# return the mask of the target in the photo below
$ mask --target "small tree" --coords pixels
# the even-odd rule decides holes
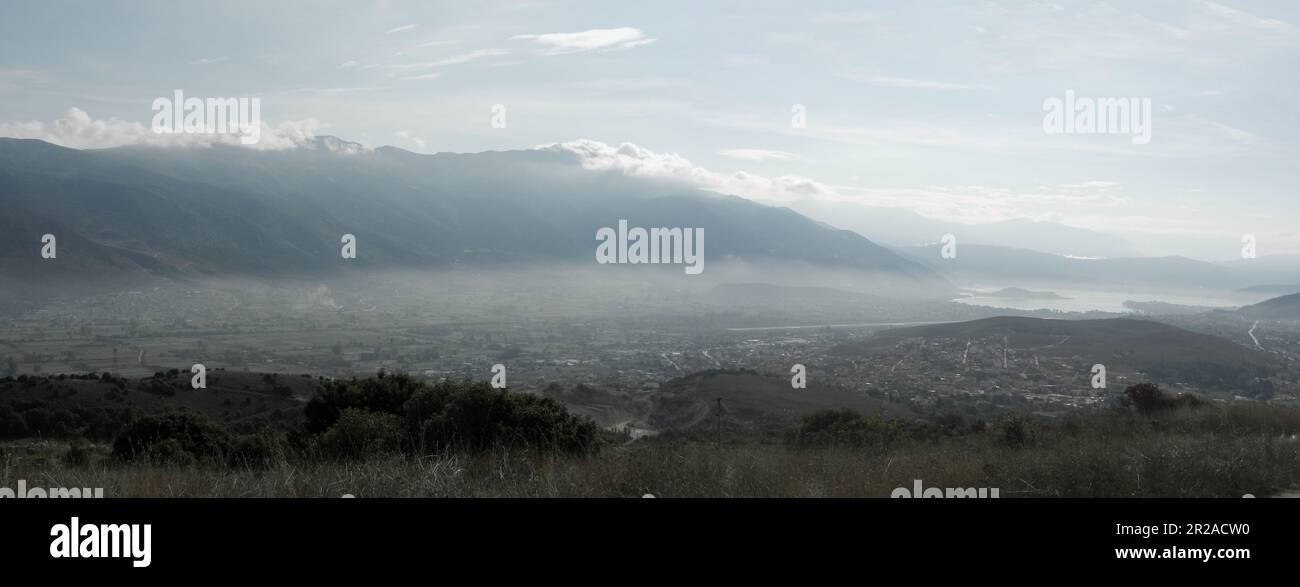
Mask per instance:
[[[1164,392],[1157,384],[1146,382],[1129,386],[1121,399],[1122,404],[1133,409],[1139,413],[1148,415],[1184,407],[1193,408],[1203,406],[1204,402],[1192,394],[1183,394],[1172,396]]]

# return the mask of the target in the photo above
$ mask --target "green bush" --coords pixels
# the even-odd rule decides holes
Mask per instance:
[[[403,413],[404,404],[423,384],[405,374],[387,375],[382,371],[374,378],[326,381],[320,383],[313,398],[309,401],[304,410],[307,431],[313,434],[323,433],[334,425],[344,410],[354,408],[396,415]]]
[[[400,445],[401,427],[401,420],[394,415],[354,408],[345,408],[337,420],[319,439],[316,446],[319,453],[324,456],[337,459],[360,459],[370,456],[380,455],[397,451]]]
[[[1012,414],[1002,418],[995,423],[993,429],[997,442],[1006,447],[1016,449],[1022,448],[1030,444],[1036,439],[1030,422],[1021,414]]]
[[[182,467],[192,467],[200,460],[194,453],[187,449],[181,440],[174,438],[168,438],[150,445],[139,454],[139,459],[155,465]]]
[[[1192,394],[1168,395],[1156,383],[1140,383],[1128,387],[1120,401],[1124,406],[1132,408],[1139,413],[1147,415],[1174,410],[1180,408],[1196,408],[1202,406],[1206,403]]]
[[[92,447],[84,439],[75,439],[69,446],[63,457],[63,463],[65,467],[72,468],[84,468],[89,466],[93,452]]]
[[[598,443],[599,428],[589,419],[572,416],[559,401],[529,394],[510,393],[495,389],[485,382],[440,382],[431,386],[404,375],[381,375],[377,377],[323,383],[305,409],[307,432],[320,435],[331,429],[349,408],[398,417],[401,423],[400,448],[422,452],[431,452],[451,449],[482,450],[503,447],[530,448],[563,452],[581,452],[594,449]]]
[[[242,435],[235,439],[227,460],[231,466],[236,467],[255,469],[265,469],[286,461],[292,452],[286,434],[265,429],[252,434]]]
[[[28,435],[28,429],[25,418],[16,412],[10,405],[0,405],[0,438],[20,438]]]
[[[886,419],[878,414],[865,416],[854,410],[845,408],[822,410],[805,416],[794,434],[794,445],[801,447],[821,447],[842,446],[858,448],[873,446],[884,446],[906,437],[919,437],[924,435],[925,431],[918,427],[899,420]]]
[[[187,412],[172,412],[143,417],[128,424],[113,442],[113,455],[124,460],[146,459],[155,462],[174,464],[203,461],[221,461],[230,450],[231,440],[229,433],[200,415]]]

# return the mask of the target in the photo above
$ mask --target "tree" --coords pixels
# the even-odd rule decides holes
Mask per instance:
[[[1146,382],[1129,386],[1121,399],[1122,404],[1133,409],[1139,413],[1148,415],[1184,407],[1193,408],[1203,406],[1204,402],[1194,395],[1184,394],[1173,396],[1165,393],[1157,384]]]
[[[19,438],[23,437],[28,433],[28,429],[25,419],[19,414],[9,405],[0,406],[0,437],[9,438]]]

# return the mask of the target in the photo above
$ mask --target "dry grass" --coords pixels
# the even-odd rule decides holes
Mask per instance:
[[[783,446],[743,445],[718,448],[699,444],[661,444],[608,449],[592,456],[555,456],[522,451],[412,458],[394,456],[349,463],[322,461],[287,462],[263,471],[217,467],[167,467],[120,463],[108,458],[105,447],[98,447],[89,467],[65,466],[60,458],[64,447],[57,443],[7,447],[0,462],[0,485],[13,486],[19,478],[40,486],[103,487],[109,497],[336,497],[349,493],[361,497],[638,497],[647,493],[662,497],[887,497],[895,487],[911,487],[913,479],[921,479],[926,487],[999,487],[1003,497],[1042,496],[1122,497],[1127,496],[1238,497],[1243,494],[1272,495],[1300,485],[1300,442],[1266,435],[1151,433],[1105,435],[1083,432],[1034,442],[1022,448],[1003,447],[992,434],[976,434],[932,442],[910,443],[884,450],[836,448],[794,450]]]

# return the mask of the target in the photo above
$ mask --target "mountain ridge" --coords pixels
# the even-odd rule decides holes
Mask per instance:
[[[952,286],[934,272],[850,231],[829,228],[793,211],[665,182],[582,168],[571,154],[541,150],[419,154],[391,147],[360,151],[339,138],[322,138],[323,147],[261,152],[234,146],[171,147],[133,146],[94,150],[69,149],[35,140],[0,139],[0,205],[11,211],[6,250],[0,257],[0,274],[10,278],[89,278],[96,274],[75,261],[88,259],[77,250],[94,248],[103,272],[174,278],[228,274],[280,275],[329,273],[341,268],[340,236],[353,233],[358,240],[355,267],[447,268],[462,265],[494,266],[547,262],[594,262],[596,230],[627,218],[632,226],[699,227],[708,231],[706,255],[711,263],[728,261],[802,263],[884,275],[941,298]],[[24,258],[36,255],[41,234],[59,232],[59,245],[78,244],[47,264],[33,265]]]

